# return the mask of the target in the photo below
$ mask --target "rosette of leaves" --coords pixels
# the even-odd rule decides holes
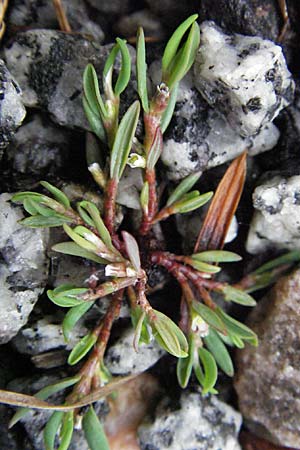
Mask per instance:
[[[105,267],[106,281],[79,286],[63,285],[47,291],[48,297],[56,305],[67,310],[62,326],[64,336],[67,342],[75,325],[99,299],[109,295],[110,301],[106,312],[95,327],[75,345],[68,357],[68,365],[79,366],[78,374],[45,388],[32,397],[2,391],[0,398],[2,402],[25,407],[16,413],[10,424],[15,424],[31,407],[54,410],[44,430],[45,449],[53,450],[59,441],[59,450],[67,449],[71,442],[74,426],[82,412],[81,408],[110,393],[119,382],[113,379],[104,364],[104,356],[113,323],[118,316],[123,298],[128,298],[135,335],[133,344],[137,351],[141,343],[149,343],[152,338],[166,351],[178,358],[177,373],[180,386],[186,387],[193,370],[204,393],[216,393],[217,365],[229,376],[233,376],[233,366],[227,346],[243,347],[245,343],[257,345],[257,337],[253,331],[224,312],[212,298],[211,291],[221,295],[225,301],[238,303],[245,306],[254,306],[255,302],[248,292],[270,283],[281,263],[269,266],[234,286],[216,281],[215,276],[221,269],[218,264],[236,262],[241,258],[234,253],[222,250],[225,236],[241,194],[245,173],[245,154],[237,159],[228,169],[213,199],[194,252],[190,255],[176,255],[159,248],[159,241],[151,248],[146,243],[155,240],[153,226],[175,214],[184,214],[196,210],[211,200],[213,192],[203,193],[194,188],[201,174],[196,173],[184,178],[168,197],[165,204],[161,204],[160,187],[156,179],[157,164],[163,149],[163,135],[169,124],[175,107],[178,85],[192,66],[200,41],[197,15],[192,15],[181,24],[168,41],[162,59],[162,79],[153,96],[149,96],[144,32],[138,29],[136,65],[138,100],[133,101],[120,119],[119,114],[122,95],[131,77],[131,57],[125,40],[117,39],[106,61],[100,83],[95,68],[89,63],[83,74],[83,105],[92,133],[87,136],[87,152],[88,168],[99,188],[105,203],[101,212],[93,202],[85,200],[72,204],[63,191],[46,182],[41,182],[42,187],[49,193],[23,192],[14,195],[13,202],[22,203],[28,215],[21,223],[29,227],[62,227],[68,240],[53,246],[54,251],[87,259],[96,267]],[[160,311],[153,308],[147,296],[147,266],[161,265],[176,279],[182,290],[182,301],[180,326]],[[116,219],[116,200],[119,184],[127,165],[142,171],[144,180],[140,195],[142,217],[137,231],[130,233],[123,224],[118,225]],[[93,450],[109,449],[105,434],[93,407],[83,411],[82,425],[89,447]],[[46,399],[57,392],[71,388],[64,405],[57,406],[47,403]],[[144,123],[144,138],[139,140],[136,135],[137,125],[141,115]],[[115,61],[120,56],[121,62],[120,71],[115,73]]]

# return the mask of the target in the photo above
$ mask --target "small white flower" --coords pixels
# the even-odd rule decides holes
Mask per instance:
[[[136,153],[131,153],[128,159],[127,164],[132,168],[145,168],[146,166],[146,160],[143,156]]]

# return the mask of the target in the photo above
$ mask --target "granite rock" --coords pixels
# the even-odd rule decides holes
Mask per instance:
[[[1,194],[0,199],[0,251],[1,255],[0,276],[1,280],[0,285],[0,306],[1,310],[0,343],[2,344],[8,342],[19,330],[27,322],[28,317],[44,288],[47,282],[48,266],[48,261],[46,255],[46,250],[48,239],[48,231],[41,229],[35,230],[23,227],[18,221],[24,217],[20,207],[17,207],[9,203],[10,198],[10,194]]]
[[[55,122],[60,125],[72,128],[77,127],[88,131],[89,127],[82,106],[82,76],[87,63],[93,63],[99,75],[102,73],[106,59],[113,45],[101,46],[97,43],[84,38],[78,35],[49,30],[31,30],[17,35],[10,45],[4,50],[7,64],[18,81],[23,91],[23,98],[26,105],[32,107],[39,107],[49,112]],[[134,83],[130,82],[129,86],[123,96],[123,100],[128,107],[136,96]],[[135,50],[130,46],[133,67],[135,63]],[[116,68],[120,68],[120,58],[116,64]]]
[[[138,352],[134,349],[133,345],[135,330],[132,328],[125,330],[115,343],[110,346],[105,355],[105,364],[109,371],[114,375],[125,375],[137,373],[145,371],[155,364],[165,353],[153,339],[148,345],[144,344],[139,344]]]
[[[248,426],[254,433],[283,446],[300,447],[300,407],[299,403],[300,387],[300,360],[299,356],[300,338],[299,334],[300,300],[300,272],[299,268],[290,275],[281,279],[254,309],[248,318],[247,323],[258,335],[260,345],[256,348],[248,346],[238,353],[237,362],[238,367],[235,383],[240,409],[246,420]]]
[[[1,59],[0,60],[0,158],[2,157],[3,151],[7,146],[11,140],[16,130],[21,124],[26,114],[25,106],[23,105],[21,89]]]
[[[231,126],[243,136],[251,136],[257,134],[264,125],[272,121],[284,107],[288,106],[293,101],[294,83],[287,68],[281,47],[268,40],[257,37],[245,36],[237,34],[231,35],[226,34],[212,22],[201,23],[201,43],[194,66],[195,84],[208,103],[221,112]]]
[[[271,123],[266,124],[256,136],[244,137],[231,127],[219,112],[210,107],[195,88],[192,77],[188,75],[181,83],[174,115],[164,137],[164,149],[162,155],[162,160],[166,167],[168,177],[173,180],[178,180],[198,170],[203,171],[222,164],[233,159],[247,149],[250,156],[269,150],[275,146],[279,137],[279,132],[275,125]]]
[[[128,38],[136,35],[139,26],[143,27],[144,32],[145,36],[149,36],[158,40],[164,40],[164,30],[157,16],[152,13],[149,9],[144,9],[135,12],[129,15],[122,16],[115,26],[116,31],[122,35]]]
[[[165,398],[161,401],[156,410],[153,422],[145,422],[138,428],[138,436],[141,450],[220,450],[240,450],[237,437],[241,424],[241,415],[231,407],[220,401],[215,397],[203,397],[198,393],[193,393],[184,391],[181,395],[179,402],[174,405],[174,399],[172,400]]]
[[[300,249],[300,176],[295,176],[288,178],[283,178],[278,175],[267,180],[255,189],[253,195],[253,204],[255,211],[251,224],[246,244],[246,248],[249,253],[255,254],[263,251],[269,248],[288,249]]]
[[[53,3],[43,0],[16,0],[14,3],[14,7],[10,9],[8,17],[8,25],[14,27],[22,28],[22,27],[47,29],[58,29],[59,27],[55,10]],[[73,32],[84,34],[91,36],[97,41],[100,42],[104,39],[104,34],[100,26],[94,22],[89,18],[86,6],[84,0],[63,0],[62,3],[69,23]]]

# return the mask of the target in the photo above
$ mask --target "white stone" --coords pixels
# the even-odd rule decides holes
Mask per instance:
[[[268,248],[289,249],[300,249],[300,176],[295,176],[288,178],[283,178],[277,176],[255,188],[253,195],[253,203],[255,210],[254,216],[251,222],[248,236],[246,246],[247,251],[254,254],[258,252],[262,252]]]
[[[171,401],[167,399],[163,399],[159,405],[155,413],[155,417],[153,422],[146,422],[141,425],[138,430],[138,436],[141,449],[162,450],[190,450],[194,449],[201,450],[240,450],[238,439],[238,434],[242,420],[241,415],[232,408],[219,400],[215,396],[207,397],[203,397],[198,393],[183,392],[178,403],[173,405]]]
[[[287,68],[281,47],[268,40],[256,36],[252,37],[236,34],[228,35],[212,22],[208,21],[201,24],[201,44],[194,66],[195,84],[208,103],[220,111],[234,130],[244,136],[251,136],[257,134],[263,126],[273,120],[281,110],[293,101],[294,83]]]

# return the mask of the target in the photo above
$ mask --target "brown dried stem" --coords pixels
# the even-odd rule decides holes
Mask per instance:
[[[62,4],[61,0],[53,0],[53,4],[55,9],[58,22],[61,30],[68,33],[72,32],[72,30],[67,18],[64,8]]]

